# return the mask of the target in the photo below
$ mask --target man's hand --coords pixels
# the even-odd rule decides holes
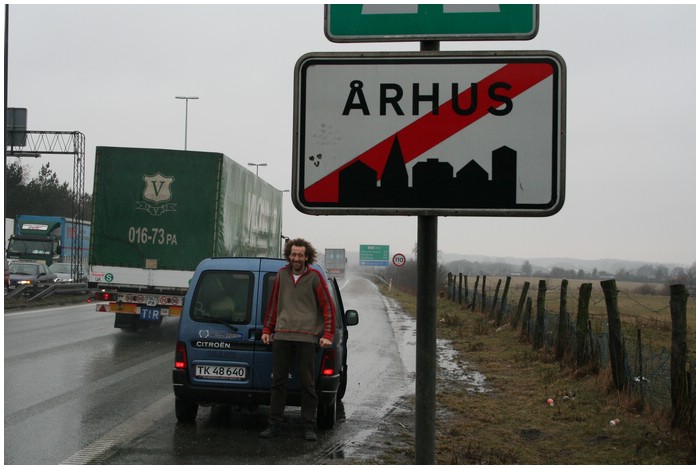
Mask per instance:
[[[324,338],[321,338],[319,342],[321,348],[328,348],[331,344],[332,346],[332,341],[329,340]]]
[[[262,334],[261,338],[264,344],[268,345],[273,341],[270,334]]]

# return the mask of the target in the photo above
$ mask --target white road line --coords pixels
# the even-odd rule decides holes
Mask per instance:
[[[174,395],[170,394],[154,403],[136,415],[125,421],[92,443],[78,451],[71,456],[64,460],[61,464],[66,465],[74,465],[97,464],[104,462],[114,449],[132,440],[148,428],[156,421],[168,413],[174,411]]]

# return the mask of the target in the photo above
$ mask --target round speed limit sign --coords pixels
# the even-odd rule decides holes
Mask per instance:
[[[406,262],[406,258],[403,254],[399,253],[398,253],[393,256],[392,261],[395,266],[399,267],[403,266]]]

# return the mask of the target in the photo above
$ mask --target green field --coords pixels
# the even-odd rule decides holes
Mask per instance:
[[[695,464],[694,408],[692,429],[671,429],[669,408],[655,409],[641,403],[636,397],[614,390],[608,367],[596,372],[578,370],[554,360],[552,351],[534,350],[530,343],[520,338],[520,331],[497,326],[486,315],[440,298],[437,304],[438,337],[449,339],[462,368],[476,370],[486,376],[487,392],[471,393],[452,382],[438,378],[436,436],[436,463],[443,464]],[[634,285],[617,285],[620,292],[619,305],[626,328],[654,329],[660,343],[670,339],[670,314],[667,296],[638,296]],[[380,461],[384,463],[411,463],[414,456],[409,451],[397,450],[399,445],[391,444]],[[605,301],[593,301],[603,296],[599,283],[592,294],[591,315],[604,322],[606,317]],[[398,292],[383,292],[397,299],[409,314],[415,313],[415,297]],[[548,281],[548,288],[557,287],[548,292],[547,310],[559,310],[559,282]],[[695,298],[688,300],[688,324],[692,334],[692,356],[695,356]],[[510,299],[517,302],[521,286],[512,281]],[[573,297],[568,308],[570,316],[576,313],[576,301]],[[578,284],[569,282],[569,292],[578,291]],[[537,280],[530,290],[530,296],[536,298]],[[612,419],[620,419],[619,425],[609,426]],[[404,432],[404,438],[413,438],[410,433]],[[546,404],[552,398],[554,405]]]

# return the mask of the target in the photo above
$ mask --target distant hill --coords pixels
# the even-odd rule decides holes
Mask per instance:
[[[626,271],[634,271],[644,265],[662,265],[671,270],[677,267],[687,268],[691,265],[671,263],[658,263],[646,261],[636,261],[617,259],[605,259],[587,260],[572,258],[524,258],[458,254],[454,253],[439,253],[439,262],[445,265],[462,260],[487,264],[507,264],[513,266],[513,271],[518,272],[526,260],[532,267],[533,271],[547,271],[554,267],[558,267],[567,270],[577,270],[582,269],[589,273],[594,269],[611,273],[615,273],[622,269]],[[355,269],[359,267],[359,252],[348,252],[346,254],[349,269]]]
[[[595,269],[612,273],[618,272],[621,268],[627,271],[633,271],[644,265],[663,265],[670,269],[677,267],[682,267],[686,268],[690,265],[685,265],[670,263],[657,263],[646,261],[636,261],[617,259],[603,259],[587,260],[572,258],[529,258],[499,257],[475,255],[467,255],[450,253],[441,255],[441,263],[446,264],[461,260],[484,263],[504,263],[512,265],[519,269],[525,261],[529,262],[534,271],[541,270],[548,270],[554,267],[558,267],[567,270],[571,269],[576,270],[582,269],[587,272],[589,272]]]

